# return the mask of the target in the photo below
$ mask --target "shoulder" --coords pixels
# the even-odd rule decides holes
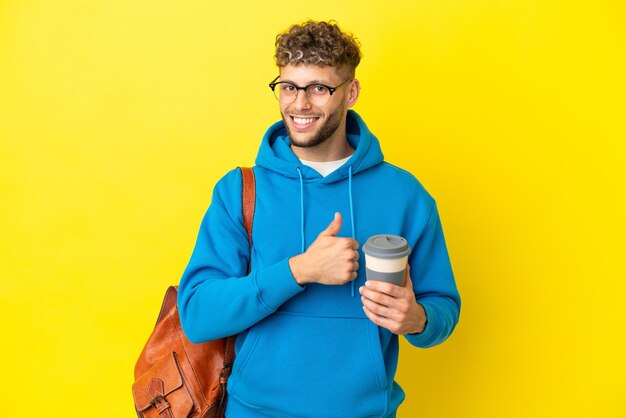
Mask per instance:
[[[239,167],[235,167],[224,174],[216,183],[213,190],[213,196],[222,199],[227,199],[232,196],[239,197],[241,196],[242,182],[242,175],[241,171]]]
[[[429,202],[429,203],[434,204],[434,198],[417,178],[417,177],[410,172],[402,168],[385,161],[379,165],[379,171],[378,175],[382,176],[384,181],[394,185],[394,189],[406,195],[407,197]]]
[[[213,190],[211,205],[217,204],[223,206],[226,211],[235,219],[239,218],[242,206],[242,177],[241,170],[237,167],[225,173],[216,183]]]

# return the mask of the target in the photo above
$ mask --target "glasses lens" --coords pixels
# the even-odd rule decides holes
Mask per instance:
[[[298,91],[294,85],[287,83],[281,82],[276,85],[274,89],[274,94],[278,100],[282,103],[290,103],[294,101],[297,95]]]
[[[330,97],[330,92],[326,86],[322,85],[311,85],[306,89],[307,99],[313,104],[319,106],[323,105],[327,103]]]

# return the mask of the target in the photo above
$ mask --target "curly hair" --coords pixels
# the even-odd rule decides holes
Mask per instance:
[[[276,42],[275,63],[280,67],[287,65],[305,64],[323,66],[332,66],[347,70],[353,78],[355,71],[361,59],[360,44],[351,34],[343,32],[333,20],[327,22],[310,20],[302,24],[293,25],[286,31],[276,36]]]

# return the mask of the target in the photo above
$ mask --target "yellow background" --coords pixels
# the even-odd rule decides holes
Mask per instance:
[[[266,85],[277,73],[272,60],[274,36],[290,24],[308,18],[333,19],[361,40],[364,56],[357,73],[363,87],[356,109],[381,141],[387,161],[412,171],[436,198],[463,304],[460,324],[448,342],[431,350],[419,350],[403,342],[397,378],[408,393],[398,417],[626,417],[625,351],[624,182],[626,14],[622,1],[537,0],[359,1],[274,2],[2,0],[0,4],[0,309],[2,315],[0,404],[3,416],[134,417],[130,389],[135,361],[155,321],[166,286],[177,283],[189,257],[215,182],[235,165],[252,165],[264,130],[279,117],[277,104]]]

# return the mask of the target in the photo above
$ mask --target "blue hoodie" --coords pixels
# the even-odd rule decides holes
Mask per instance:
[[[226,412],[227,418],[270,417],[358,418],[371,417],[393,417],[405,394],[394,380],[398,359],[398,336],[376,325],[365,316],[358,288],[365,283],[364,255],[359,248],[361,262],[356,280],[341,286],[314,284],[298,286],[289,268],[288,259],[305,251],[333,219],[335,211],[343,215],[343,224],[337,236],[355,238],[362,246],[369,236],[383,233],[401,235],[407,239],[412,251],[409,257],[410,270],[416,298],[426,311],[427,323],[422,333],[404,335],[413,346],[425,348],[445,341],[458,323],[460,301],[449,259],[435,201],[413,175],[384,161],[379,143],[356,112],[349,110],[347,118],[348,141],[356,151],[346,163],[326,177],[301,163],[292,149],[282,120],[271,126],[263,138],[254,169],[257,193],[251,253],[242,219],[241,176],[239,169],[230,170],[215,186],[211,205],[203,218],[195,248],[180,283],[178,304],[183,328],[191,342],[202,342],[236,334],[236,359],[227,385],[229,397]]]

